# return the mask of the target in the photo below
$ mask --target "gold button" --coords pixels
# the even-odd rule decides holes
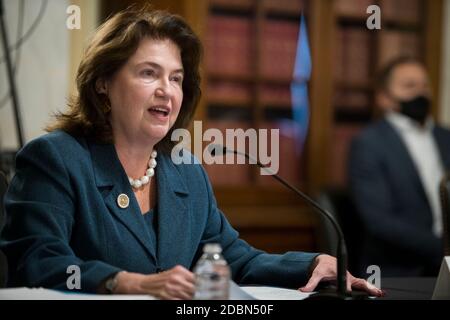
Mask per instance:
[[[120,208],[124,209],[128,207],[129,205],[129,197],[125,194],[120,194],[117,199],[117,203]]]

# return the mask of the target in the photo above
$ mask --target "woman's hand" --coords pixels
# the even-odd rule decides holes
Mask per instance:
[[[319,282],[324,281],[336,280],[337,273],[337,269],[336,258],[329,255],[322,254],[316,257],[313,263],[312,268],[312,274],[307,284],[298,290],[305,292],[309,292],[314,291]],[[364,280],[365,279],[356,278],[347,271],[347,289],[349,292],[355,289],[366,291],[370,295],[379,297],[384,295],[384,292],[378,288]]]
[[[195,290],[195,281],[194,274],[185,268],[178,265],[171,269],[161,273],[146,275],[135,273],[130,273],[126,272],[118,274],[117,278],[118,284],[114,292],[116,294],[148,294],[160,299],[181,300],[181,299],[186,300],[193,298]]]

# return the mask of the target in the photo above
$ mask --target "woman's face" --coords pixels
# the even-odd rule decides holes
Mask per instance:
[[[119,138],[143,144],[155,144],[163,139],[175,122],[179,113],[183,97],[182,85],[183,77],[183,69],[179,47],[170,40],[157,40],[146,38],[141,41],[137,50],[119,70],[106,83],[106,90],[111,103],[111,123],[115,142]]]

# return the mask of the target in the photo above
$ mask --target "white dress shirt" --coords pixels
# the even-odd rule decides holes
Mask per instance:
[[[442,234],[442,213],[441,204],[439,198],[439,184],[445,172],[437,145],[432,132],[435,124],[431,118],[428,119],[423,127],[416,122],[406,116],[396,112],[389,112],[386,118],[390,122],[400,135],[414,163],[423,186],[431,208],[433,216],[433,231],[436,236],[440,237]]]

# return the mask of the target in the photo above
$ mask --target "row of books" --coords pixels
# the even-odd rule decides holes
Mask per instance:
[[[252,166],[245,164],[237,164],[237,159],[234,164],[208,164],[204,163],[204,167],[213,186],[229,186],[248,185],[253,182],[252,171]],[[222,133],[225,140],[225,130],[229,129],[241,128],[246,131],[250,126],[249,122],[239,121],[217,121],[209,120],[206,129],[212,128],[219,129]],[[234,147],[238,149],[242,147],[241,145]],[[204,149],[206,146],[210,143],[204,143]],[[245,160],[241,155],[239,159]]]
[[[261,175],[259,169],[255,170],[255,166],[249,165],[247,160],[244,164],[204,164],[206,170],[211,181],[214,186],[261,185],[276,185],[277,183],[273,178]],[[351,143],[353,139],[361,130],[364,127],[360,125],[339,125],[334,127],[332,132],[333,138],[330,153],[330,185],[346,185],[348,181],[348,160]],[[297,185],[302,179],[302,153],[300,152],[299,143],[296,133],[295,127],[286,128],[286,126],[280,126],[275,123],[266,123],[263,127],[268,129],[279,128],[280,132],[279,155],[279,167],[278,174]],[[245,130],[249,128],[248,123],[235,121],[231,122],[218,121],[209,121],[208,128],[216,128],[222,131],[225,138],[225,129],[240,128]],[[270,156],[272,151],[270,148],[268,153]],[[248,152],[248,145],[245,150]]]
[[[344,18],[338,21],[335,40],[334,78],[335,88],[332,102],[335,114],[335,121],[333,125],[330,154],[330,180],[328,184],[338,186],[348,186],[348,160],[351,142],[364,126],[364,122],[341,122],[336,115],[354,118],[359,115],[363,118],[371,113],[373,88],[372,83],[373,77],[380,68],[391,60],[399,56],[406,55],[420,58],[422,53],[420,28],[423,20],[424,0],[334,0],[334,8],[337,19]],[[363,22],[360,26],[358,21],[364,21],[368,16],[367,7],[373,4],[379,5],[381,9],[382,29],[376,32],[366,29]],[[345,24],[345,18],[349,18]]]
[[[263,77],[273,78],[288,79],[292,78],[295,62],[299,28],[299,23],[295,22],[278,20],[267,20],[264,24],[262,30],[263,35],[260,54],[261,60],[261,73]]]
[[[382,15],[382,17],[386,20],[402,22],[414,24],[420,24],[423,18],[422,15],[424,11],[423,0],[381,0],[380,4]]]
[[[298,131],[295,124],[289,123],[280,124],[272,122],[262,124],[259,129],[267,129],[269,142],[271,137],[270,132],[271,129],[279,129],[279,163],[278,174],[286,178],[294,183],[298,183],[302,179],[301,168],[301,154],[299,146]],[[203,164],[213,185],[218,186],[254,185],[272,185],[278,183],[270,177],[261,175],[259,168],[255,168],[255,166],[249,165],[247,160],[241,158],[246,164],[210,164]],[[250,123],[242,121],[217,121],[209,120],[204,129],[213,128],[219,129],[222,133],[225,140],[225,129],[235,129],[239,128],[246,130],[251,127]],[[268,143],[267,155],[272,158],[272,153],[276,150],[270,147],[270,143]],[[244,148],[248,153],[250,149],[248,144],[235,145],[235,149],[239,147]],[[204,148],[210,143],[205,141]],[[258,156],[253,154],[252,156]]]
[[[368,18],[367,8],[374,4],[379,6],[381,10],[381,16],[384,21],[397,21],[402,23],[419,24],[422,18],[423,8],[423,0],[334,0],[334,10],[338,16],[361,18]],[[259,1],[264,12],[269,13],[279,13],[300,14],[305,8],[305,0],[210,0],[210,4],[216,8],[250,10],[255,10]]]
[[[206,95],[207,99],[210,103],[221,104],[251,105],[253,98],[253,94],[251,85],[239,82],[228,81],[224,80],[218,81],[208,81],[206,91]]]
[[[406,31],[388,30],[384,30],[377,34],[378,38],[373,37],[373,34],[362,28],[348,27],[342,27],[337,30],[335,63],[334,64],[335,80],[341,82],[363,84],[369,84],[375,71],[370,68],[379,68],[392,59],[401,55],[407,55],[420,57],[420,35],[414,32]],[[375,44],[378,44],[375,51]],[[376,61],[375,66],[372,61]],[[374,55],[376,52],[376,60]]]
[[[266,19],[261,30],[262,36],[257,50],[258,42],[256,38],[257,34],[251,20],[247,17],[212,14],[209,19],[205,44],[206,48],[206,64],[208,72],[225,76],[232,76],[251,77],[258,74],[264,78],[279,79],[288,79],[292,78],[295,60],[299,27],[298,22],[270,19]]]
[[[298,184],[302,180],[303,174],[302,167],[304,159],[302,154],[296,125],[292,123],[286,123],[282,124],[274,122],[265,123],[260,128],[268,128],[269,138],[270,142],[270,129],[276,128],[280,129],[279,149],[279,163],[278,174],[294,184]],[[241,158],[246,164],[239,164],[236,162],[233,164],[203,164],[213,185],[218,186],[257,185],[264,186],[276,185],[277,183],[273,178],[261,175],[259,169],[249,164],[247,160]],[[347,169],[349,152],[352,139],[360,132],[363,127],[361,124],[343,124],[341,125],[335,125],[332,131],[332,142],[330,152],[330,185],[336,185],[345,186],[348,181]],[[226,129],[235,129],[239,128],[246,130],[252,127],[250,122],[235,120],[209,120],[204,126],[204,130],[211,128],[219,129],[222,133],[224,139],[223,143],[226,143]],[[247,141],[238,145],[238,139],[232,143],[235,148],[243,148],[248,152],[250,151]],[[273,151],[269,143],[268,155],[271,156]],[[203,149],[210,143],[204,142]]]
[[[422,14],[423,0],[380,0],[376,1],[372,0],[336,0],[334,3],[334,10],[338,16],[361,18],[368,18],[367,8],[371,5],[375,4],[380,6],[381,12],[382,21],[398,22],[402,23],[419,24],[422,19],[421,13]]]
[[[210,104],[221,105],[227,105],[248,106],[254,104],[254,94],[251,85],[227,81],[210,81],[207,85],[206,95]],[[259,95],[259,102],[264,106],[287,108],[292,107],[292,99],[290,86],[286,85],[261,85],[258,91]],[[371,102],[369,92],[364,90],[358,90],[337,88],[334,93],[333,100],[333,105],[340,108],[358,110],[367,109]]]
[[[353,139],[362,129],[362,125],[343,125],[335,127],[332,133],[333,137],[330,154],[330,184],[335,185],[346,185],[348,181],[348,160],[351,143]],[[253,184],[262,185],[276,185],[277,183],[273,178],[260,175],[259,169],[256,172],[253,166],[246,164],[215,164],[209,165],[205,164],[205,168],[214,186],[224,186],[249,185]],[[298,141],[294,135],[295,129],[291,132],[284,130],[280,130],[279,169],[278,174],[293,183],[299,183],[302,178],[302,154],[298,152]],[[248,124],[242,122],[216,123],[211,122],[210,127],[215,128],[220,128],[224,133],[226,128],[248,128]],[[278,126],[268,124],[265,128],[274,128]]]
[[[276,107],[287,107],[292,106],[292,101],[291,90],[289,85],[261,85],[259,92],[260,94],[260,102],[265,105]]]
[[[254,91],[252,86],[248,84],[223,80],[218,81],[209,81],[207,85],[206,94],[209,102],[217,104],[225,104],[248,105],[252,104],[254,101]],[[273,85],[263,84],[258,87],[259,100],[263,105],[277,107],[287,107],[291,106],[291,91],[289,85]]]
[[[367,17],[367,13],[366,13],[368,6],[372,5],[376,1],[370,0],[335,0],[333,4],[335,13],[340,16],[355,17],[360,18]]]
[[[389,61],[398,56],[402,55],[406,55],[420,58],[422,49],[421,46],[421,40],[420,35],[414,32],[392,31],[386,31],[381,33],[379,41],[378,50],[378,67],[380,67]]]
[[[297,185],[303,180],[302,165],[302,161],[304,161],[303,154],[304,148],[302,148],[301,142],[299,139],[299,129],[297,124],[291,121],[285,121],[283,122],[272,122],[263,124],[262,127],[268,129],[279,129],[279,169],[278,174],[285,179],[290,182]],[[258,170],[258,182],[262,185],[279,185],[279,182],[268,176],[264,176],[260,175]],[[269,149],[270,154],[272,150]]]
[[[254,67],[253,62],[255,47],[253,26],[251,20],[245,17],[215,15],[211,14],[209,18],[205,43],[207,72],[211,73],[215,73],[226,76],[241,76],[248,77],[254,74]]]
[[[215,74],[214,81],[208,81],[206,95],[209,103],[226,102],[238,105],[250,105],[256,101],[266,106],[291,106],[290,88],[287,81],[285,85],[268,84],[264,80],[277,79],[286,80],[291,78],[295,60],[299,23],[291,19],[274,19],[265,17],[260,29],[253,14],[241,14],[235,15],[221,14],[216,11],[209,15],[206,40],[206,66],[208,74]],[[414,28],[396,27],[396,22],[420,26],[422,20],[424,0],[334,0],[334,8],[337,18],[346,17],[364,19],[368,17],[367,9],[369,5],[376,4],[381,6],[382,30],[375,32],[366,29],[364,24],[356,27],[354,23],[337,24],[333,65],[335,84],[348,84],[343,86],[336,85],[332,102],[336,109],[345,109],[350,112],[359,113],[371,107],[371,82],[376,71],[389,60],[401,55],[421,56],[421,33]],[[347,185],[347,166],[349,147],[354,136],[358,134],[364,125],[358,124],[336,122],[332,131],[330,162],[331,185]],[[294,182],[302,180],[302,158],[294,126],[281,126],[276,122],[262,124],[266,128],[282,127],[280,134],[280,163],[279,174]],[[253,166],[237,164],[230,165],[204,165],[214,185],[227,186],[247,184],[269,185],[275,183],[270,177],[261,176]],[[298,12],[304,8],[304,1],[284,0],[210,0],[217,6],[229,7],[235,6],[252,10],[262,3],[265,12]],[[225,128],[241,128],[245,130],[252,126],[250,121],[236,120],[210,120],[207,125],[225,132]],[[260,79],[256,86],[249,79]]]
[[[370,78],[370,68],[372,39],[371,34],[362,28],[347,27],[343,27],[336,30],[335,51],[334,69],[335,75],[335,80],[338,82],[355,83],[362,83],[367,82]]]
[[[333,104],[336,108],[356,110],[364,110],[370,107],[371,100],[368,92],[348,89],[338,89],[334,91]]]
[[[305,1],[303,0],[262,0],[262,6],[265,11],[272,12],[284,12],[294,14],[300,14],[305,8]]]
[[[261,4],[262,9],[267,12],[278,12],[294,14],[300,14],[304,8],[305,2],[304,0],[210,0],[210,5],[216,8],[245,10],[252,9],[256,9],[256,5]]]

